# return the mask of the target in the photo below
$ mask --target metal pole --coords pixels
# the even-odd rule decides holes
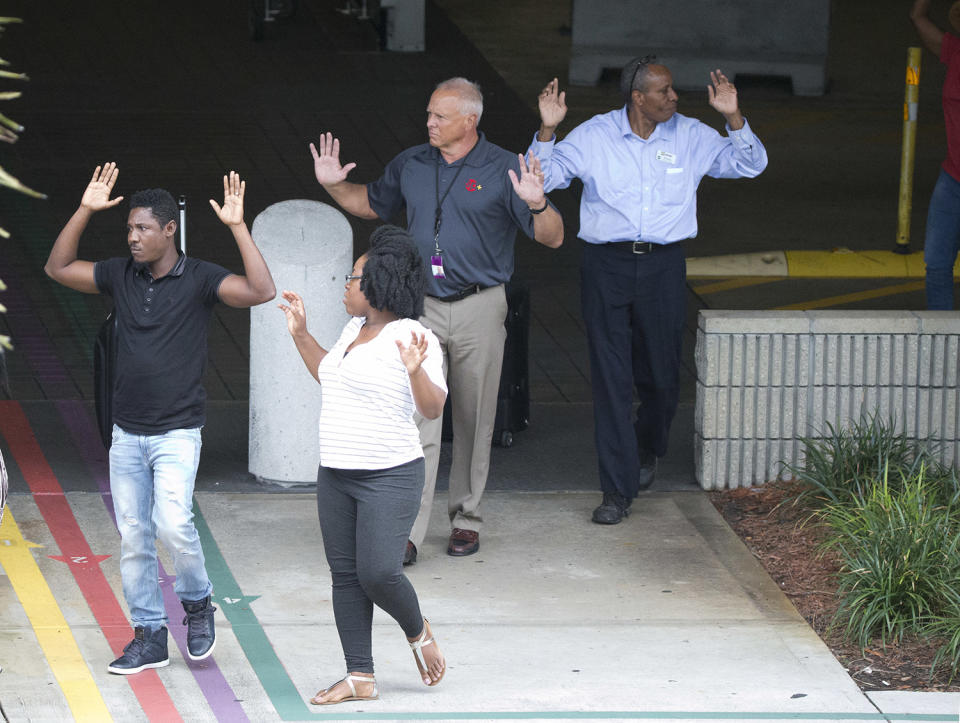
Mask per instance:
[[[180,223],[180,245],[182,254],[186,254],[186,197],[182,194],[178,200]]]
[[[921,47],[909,47],[907,59],[901,167],[898,214],[898,229],[897,240],[894,252],[904,254],[910,253],[910,218],[912,206],[912,198],[916,132],[921,58]]]

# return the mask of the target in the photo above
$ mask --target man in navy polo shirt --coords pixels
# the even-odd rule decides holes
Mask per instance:
[[[344,210],[360,218],[390,220],[405,209],[410,233],[417,243],[430,277],[424,315],[420,320],[436,334],[442,347],[453,414],[453,446],[449,485],[448,513],[453,528],[446,551],[453,556],[471,555],[479,549],[480,503],[487,478],[505,336],[504,322],[507,310],[504,286],[513,272],[516,230],[550,248],[560,247],[563,240],[562,218],[543,193],[543,176],[535,159],[528,166],[524,159],[489,142],[477,128],[484,105],[478,85],[463,78],[452,78],[437,85],[426,110],[429,142],[403,151],[388,164],[381,179],[365,185],[345,181],[356,163],[340,164],[339,141],[329,133],[321,135],[319,150],[311,143],[317,180]],[[421,506],[403,561],[412,564],[426,533],[438,468],[442,419],[419,421],[426,468]]]
[[[186,257],[177,249],[177,208],[172,196],[161,188],[137,192],[131,199],[126,231],[131,258],[113,258],[95,263],[78,259],[78,242],[93,213],[119,205],[123,197],[109,199],[119,173],[114,162],[97,167],[77,209],[57,238],[44,269],[52,279],[77,291],[112,295],[117,322],[117,353],[113,397],[113,434],[110,452],[110,480],[115,514],[121,537],[121,577],[136,636],[107,668],[111,673],[128,674],[168,665],[166,617],[158,577],[156,539],[161,539],[173,558],[177,577],[174,589],[185,608],[189,658],[200,661],[212,653],[215,641],[212,590],[192,512],[193,491],[201,445],[201,428],[205,421],[205,393],[201,382],[207,358],[207,325],[215,302],[243,309],[275,298],[272,277],[243,220],[244,183],[234,171],[224,178],[224,204],[209,203],[235,237],[246,275],[237,275],[218,265]]]

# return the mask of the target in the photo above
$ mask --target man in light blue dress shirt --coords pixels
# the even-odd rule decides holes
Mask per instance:
[[[709,104],[726,119],[726,136],[701,122],[676,113],[678,100],[669,70],[650,56],[633,60],[623,68],[620,87],[624,98],[624,107],[594,117],[572,130],[560,143],[553,134],[566,113],[565,95],[554,78],[538,97],[542,125],[530,148],[541,161],[546,191],[567,187],[575,176],[583,181],[579,237],[585,242],[581,269],[581,304],[589,341],[594,404],[595,436],[603,501],[593,512],[593,522],[616,525],[627,515],[635,494],[653,483],[657,458],[666,454],[670,425],[677,406],[685,307],[685,257],[681,241],[697,235],[696,192],[703,175],[719,178],[756,177],[767,165],[766,151],[741,114],[735,87],[719,69],[710,73]],[[631,382],[637,390],[639,405],[634,420]]]

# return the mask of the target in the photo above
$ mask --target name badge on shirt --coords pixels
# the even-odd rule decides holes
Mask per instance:
[[[671,164],[675,164],[677,159],[675,154],[666,151],[660,150],[656,152],[656,160],[667,163]]]

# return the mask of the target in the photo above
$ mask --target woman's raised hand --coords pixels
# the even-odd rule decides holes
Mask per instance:
[[[289,305],[278,304],[278,308],[282,310],[286,317],[288,329],[291,335],[295,337],[307,331],[305,310],[302,298],[294,292],[286,290],[282,290],[281,296]]]
[[[411,341],[410,345],[404,345],[400,339],[396,340],[396,344],[400,352],[401,359],[405,366],[409,375],[415,374],[421,367],[422,363],[427,358],[427,341],[424,333],[419,335],[415,332],[411,330]]]

